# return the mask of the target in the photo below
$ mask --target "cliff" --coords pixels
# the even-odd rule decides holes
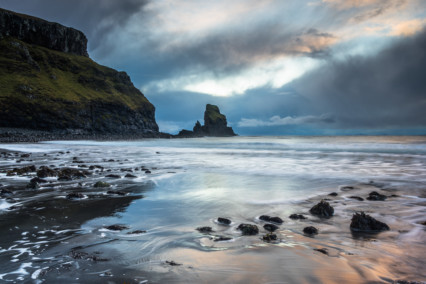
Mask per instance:
[[[227,126],[226,116],[220,113],[218,106],[209,104],[207,104],[206,109],[204,113],[204,123],[203,127],[200,122],[197,121],[192,131],[187,130],[183,130],[179,132],[178,137],[202,137],[206,136],[219,137],[223,137],[236,136],[232,128]]]
[[[82,32],[59,24],[50,22],[34,17],[16,13],[6,10],[0,8],[0,38],[7,37],[13,37],[22,41],[55,50],[69,53],[88,57],[87,48],[87,38]]]
[[[135,88],[127,74],[98,64],[89,58],[86,48],[87,40],[82,32],[36,18],[0,9],[0,127],[34,129],[52,131],[65,131],[69,133],[111,133],[154,134],[159,132],[155,119],[155,108],[137,88]]]

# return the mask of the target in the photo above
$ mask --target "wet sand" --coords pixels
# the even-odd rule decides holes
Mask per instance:
[[[69,151],[43,151],[30,153],[1,150],[0,181],[1,199],[0,228],[3,233],[0,239],[0,281],[44,283],[60,282],[69,283],[173,283],[395,283],[399,280],[425,282],[426,278],[424,257],[426,236],[426,191],[423,184],[415,181],[393,182],[374,181],[326,186],[304,197],[269,203],[235,203],[237,199],[222,200],[222,204],[203,199],[204,189],[177,190],[206,179],[205,175],[166,165],[148,164],[143,157],[96,151],[75,150]],[[84,177],[59,182],[57,176],[49,177],[35,189],[26,188],[37,172],[12,175],[13,169],[26,167],[33,164],[38,170],[43,165],[56,170],[69,167],[88,172]],[[348,226],[353,214],[360,210],[389,225],[390,230],[375,234],[353,233]],[[267,223],[258,218],[264,214],[281,217],[284,221],[275,232],[277,241],[265,242],[262,238],[267,232],[262,226]],[[334,217],[320,218],[309,213],[309,209],[324,198],[334,207]],[[258,235],[244,237],[237,228],[240,223],[256,224],[260,231]],[[225,181],[238,185],[238,177],[224,174],[212,179],[216,188]],[[365,199],[373,190],[388,197],[385,201],[370,201]],[[319,234],[311,236],[303,233],[303,227],[314,226],[319,230]],[[233,221],[229,226],[217,223],[217,217],[225,217]],[[214,232],[202,233],[195,230],[199,226],[211,226]],[[293,213],[302,214],[308,219],[295,221],[288,217]],[[112,230],[105,227],[119,223],[128,227],[121,230]],[[99,181],[107,182],[112,186],[104,188],[93,187]],[[229,241],[213,241],[216,236],[229,237]],[[338,196],[329,196],[330,192],[336,192]],[[362,197],[362,202],[351,196]],[[71,193],[80,193],[75,199]],[[107,178],[113,174],[121,177]],[[126,173],[135,176],[125,178]]]

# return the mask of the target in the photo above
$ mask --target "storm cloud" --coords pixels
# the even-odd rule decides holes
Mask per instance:
[[[426,31],[425,30],[414,36],[397,40],[394,44],[375,55],[367,56],[350,56],[342,60],[332,60],[320,68],[308,73],[291,84],[297,92],[307,98],[320,111],[334,114],[340,127],[355,127],[378,128],[385,126],[390,127],[426,127],[425,111],[426,107],[426,82],[425,78],[426,66]]]
[[[330,134],[396,133],[397,129],[402,129],[402,133],[426,133],[426,119],[422,112],[425,107],[425,84],[422,76],[425,70],[425,38],[426,12],[424,0],[294,0],[290,1],[272,0],[259,1],[255,0],[180,1],[168,0],[85,0],[65,1],[43,0],[0,0],[0,7],[43,18],[82,30],[89,38],[89,55],[97,62],[128,73],[134,83],[156,107],[156,116],[162,131],[176,132],[181,128],[191,128],[197,119],[202,120],[205,103],[217,104],[226,115],[230,124],[241,134]]]

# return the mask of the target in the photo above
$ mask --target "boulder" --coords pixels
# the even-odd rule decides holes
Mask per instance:
[[[279,227],[273,224],[265,224],[263,227],[264,229],[270,232],[273,232],[279,228]]]
[[[49,168],[50,167],[45,166],[41,166],[37,172],[37,176],[40,178],[52,177],[56,177],[58,175],[57,171]]]
[[[231,224],[231,220],[227,218],[219,217],[217,220],[218,223],[225,225],[229,225]]]
[[[277,235],[275,234],[269,233],[265,235],[264,234],[263,239],[264,241],[269,242],[277,240]]]
[[[252,224],[243,224],[245,223],[241,224],[236,228],[242,232],[242,235],[255,235],[259,233],[259,230],[257,226]]]
[[[284,222],[281,218],[276,216],[274,217],[273,217],[266,215],[262,215],[258,218],[263,221],[276,223],[278,224],[282,224]]]
[[[364,213],[365,212],[361,212],[359,213],[355,213],[352,218],[350,226],[351,231],[366,232],[378,232],[388,230],[390,229],[388,225],[375,219],[369,215]]]
[[[306,217],[301,214],[292,214],[288,217],[291,219],[296,220],[300,220],[307,219]]]
[[[84,198],[84,195],[80,193],[71,193],[67,195],[66,198],[70,200],[79,199]]]
[[[318,229],[312,226],[307,226],[309,227],[305,227],[303,230],[304,233],[308,235],[313,235],[318,234]]]
[[[310,213],[317,216],[322,217],[329,217],[333,216],[334,212],[334,208],[327,202],[323,200],[321,200],[321,201],[310,209]]]

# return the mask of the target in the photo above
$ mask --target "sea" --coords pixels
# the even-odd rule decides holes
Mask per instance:
[[[0,189],[3,193],[0,206],[0,283],[300,283],[395,283],[402,280],[422,283],[426,281],[426,155],[426,136],[241,137],[226,138],[150,139],[131,141],[52,141],[36,143],[0,144],[0,150],[10,154],[0,156]],[[70,167],[89,171],[87,178],[59,182],[56,177],[50,177],[36,189],[25,188],[36,172],[21,176],[7,176],[7,170],[28,165],[45,166],[52,168]],[[390,231],[360,234],[350,230],[352,215],[362,211],[389,225]],[[309,209],[323,199],[335,208],[333,218],[323,218],[310,214]],[[283,219],[275,233],[277,240],[263,240],[269,232],[263,227],[267,222],[261,219],[262,214]],[[244,236],[238,228],[239,224],[254,224],[260,229],[257,235]],[[388,197],[383,201],[373,201],[366,199],[373,190]],[[319,231],[317,235],[307,235],[302,230],[308,226],[315,226]],[[109,182],[109,188],[94,188],[97,181]],[[307,219],[297,220],[288,218],[292,214],[303,214]],[[218,217],[229,219],[231,224],[218,223]],[[199,227],[212,227],[210,232],[198,231]],[[123,226],[121,230],[107,229],[116,224]],[[76,198],[69,198],[69,193],[82,193]],[[31,157],[21,158],[22,153],[29,153]]]

